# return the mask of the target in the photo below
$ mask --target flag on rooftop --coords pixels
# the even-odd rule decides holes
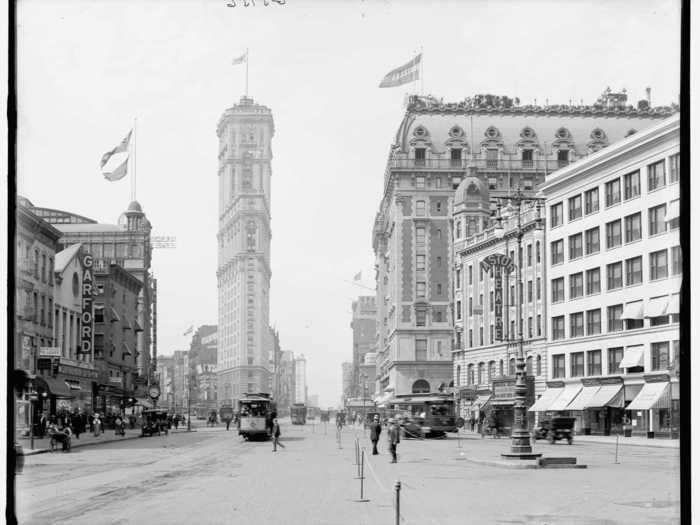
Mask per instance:
[[[193,326],[191,326],[184,332],[183,336],[189,335],[189,334],[193,332]]]
[[[100,163],[100,167],[104,176],[108,180],[113,181],[122,179],[127,173],[129,156],[129,148],[132,131],[131,130],[118,146],[107,152],[103,155]]]
[[[248,56],[248,52],[246,49],[246,52],[242,55],[240,57],[236,58],[232,61],[232,65],[236,65],[241,64],[245,62],[247,62]]]
[[[362,272],[361,271],[357,273],[353,278],[354,281],[358,281],[361,280],[362,276]]]
[[[420,52],[415,58],[403,65],[389,72],[381,82],[379,88],[395,87],[418,80],[420,77],[420,66],[422,55]]]

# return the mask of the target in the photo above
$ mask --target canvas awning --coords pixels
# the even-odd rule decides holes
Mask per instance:
[[[641,346],[628,347],[625,349],[623,358],[619,365],[619,368],[629,368],[641,366],[643,365],[644,351],[644,347],[640,345]]]
[[[668,205],[664,221],[667,222],[680,217],[680,200],[676,199],[678,200],[671,201]]]
[[[582,390],[582,385],[579,383],[575,383],[573,384],[569,384],[565,386],[561,394],[554,401],[550,406],[549,410],[555,411],[566,410],[568,406],[571,402],[578,394]]]
[[[666,311],[668,306],[668,296],[660,296],[662,297],[651,298],[645,310],[645,317],[652,318],[656,317],[660,317],[666,315]]]
[[[134,321],[134,328],[135,332],[142,332],[144,331],[140,324],[139,325],[138,321]]]
[[[654,408],[670,408],[670,383],[666,382],[654,382],[644,384],[640,392],[626,408],[628,410],[646,410]]]
[[[61,399],[71,399],[75,397],[74,393],[70,389],[65,380],[47,376],[41,376],[37,375],[34,382],[39,386],[43,387],[49,394]]]
[[[491,398],[491,394],[481,394],[483,395],[478,395],[476,399],[472,401],[471,406],[472,410],[475,409],[479,409],[485,405],[489,400]]]
[[[634,302],[625,304],[621,318],[623,320],[628,319],[632,319],[639,320],[644,318],[644,308],[643,301],[638,301]]]
[[[551,405],[563,391],[565,389],[562,387],[560,388],[548,388],[541,396],[528,410],[534,412],[540,412],[547,411]]]
[[[596,395],[600,388],[600,386],[596,385],[594,386],[584,386],[577,396],[573,399],[566,408],[566,410],[573,410],[580,411],[585,409],[592,398]]]
[[[598,408],[606,406],[619,408],[623,408],[624,404],[623,388],[623,384],[614,384],[612,385],[602,385],[593,397],[589,399],[586,405],[586,408]]]
[[[677,293],[671,295],[666,310],[666,314],[671,314],[680,315],[680,295]]]
[[[132,355],[132,351],[129,345],[125,342],[123,342],[122,345],[122,353],[130,356]]]

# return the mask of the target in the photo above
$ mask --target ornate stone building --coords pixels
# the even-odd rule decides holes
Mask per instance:
[[[499,197],[506,197],[517,188],[533,194],[549,173],[651,124],[675,111],[674,107],[650,108],[647,101],[640,101],[636,108],[626,104],[626,95],[610,93],[608,89],[593,105],[520,105],[517,99],[487,95],[478,95],[458,103],[445,103],[432,97],[410,97],[404,117],[391,148],[384,179],[384,194],[375,221],[373,234],[377,287],[377,354],[378,400],[393,395],[439,390],[453,382],[456,368],[464,358],[464,337],[458,345],[454,330],[455,311],[453,302],[455,259],[453,241],[459,227],[461,237],[479,235],[487,225]],[[488,204],[469,211],[456,225],[453,221],[454,192],[467,175],[479,179],[481,187],[488,188]]]
[[[271,215],[270,201],[271,191],[271,141],[275,129],[270,109],[254,102],[252,98],[242,97],[239,103],[226,110],[218,123],[217,134],[219,141],[219,212],[218,249],[218,339],[217,364],[219,400],[232,402],[247,392],[269,392],[271,388],[267,339],[269,334],[269,311]]]

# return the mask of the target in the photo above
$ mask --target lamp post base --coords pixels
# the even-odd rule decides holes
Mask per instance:
[[[535,460],[541,457],[543,453],[521,452],[512,452],[510,453],[502,453],[501,456],[506,459],[527,460]]]

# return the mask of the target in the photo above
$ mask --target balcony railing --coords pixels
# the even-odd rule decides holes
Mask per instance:
[[[464,159],[457,159],[435,158],[420,159],[396,157],[390,159],[389,166],[393,169],[431,169],[454,170],[465,170],[469,168],[476,168],[477,170],[499,172],[517,171],[524,172],[552,172],[569,164],[570,161],[554,159],[524,159],[514,156],[502,156],[496,159],[489,158],[479,155]]]

